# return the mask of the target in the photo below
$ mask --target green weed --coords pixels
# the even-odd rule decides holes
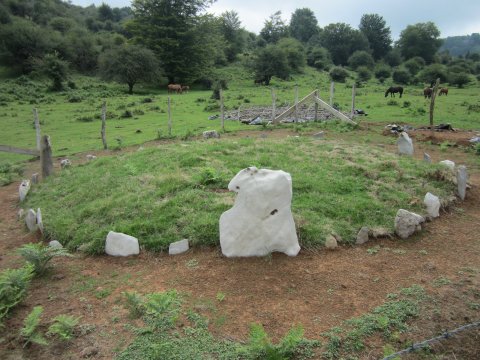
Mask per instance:
[[[23,347],[25,347],[31,343],[42,345],[48,345],[47,341],[38,329],[39,324],[41,315],[43,311],[43,306],[35,306],[29,315],[25,318],[23,327],[20,331],[20,334],[24,342]]]
[[[72,316],[62,314],[57,316],[53,319],[54,323],[50,326],[48,330],[47,335],[52,335],[58,337],[60,340],[65,341],[70,340],[74,335],[74,330],[78,323],[81,318],[76,318]]]
[[[48,268],[50,260],[55,257],[62,256],[71,256],[66,249],[47,246],[41,243],[30,243],[24,245],[18,249],[17,248],[17,253],[22,256],[25,260],[33,265],[34,271],[37,276],[42,276]]]

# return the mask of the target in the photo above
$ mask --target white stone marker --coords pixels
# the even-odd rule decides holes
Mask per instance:
[[[397,141],[398,150],[400,155],[405,155],[412,156],[414,152],[413,144],[412,140],[408,135],[406,132],[401,132]]]
[[[438,197],[428,192],[425,196],[424,200],[424,204],[426,205],[428,215],[431,217],[435,218],[439,216],[439,211],[441,203]]]
[[[30,189],[30,181],[28,180],[22,180],[22,181],[19,187],[19,196],[21,203],[25,199]]]
[[[421,231],[421,224],[425,221],[424,217],[409,211],[403,209],[399,209],[395,218],[395,231],[398,236],[403,239],[406,239],[416,231]]]
[[[220,242],[223,254],[228,257],[264,256],[273,252],[283,252],[290,256],[295,256],[300,251],[293,218],[291,211],[292,189],[292,180],[290,174],[280,170],[257,169],[256,167],[250,167],[240,171],[229,183],[228,189],[237,193],[234,206],[229,210],[223,213],[220,218]]]
[[[44,230],[42,215],[41,210],[39,207],[37,210],[36,216],[36,220],[37,226],[41,233],[43,234]]]
[[[183,239],[183,240],[172,243],[169,246],[169,255],[174,255],[183,253],[189,250],[189,246],[188,239]]]
[[[111,231],[107,235],[105,247],[105,251],[108,255],[115,256],[122,256],[139,255],[139,246],[138,239],[129,235],[128,235]]]
[[[25,221],[26,225],[30,232],[33,232],[37,230],[37,217],[35,212],[33,209],[29,209],[25,218]]]
[[[454,170],[455,168],[455,163],[453,161],[449,160],[442,160],[444,161],[440,161],[439,163],[445,166],[451,170]]]
[[[466,194],[467,180],[468,176],[466,166],[462,165],[458,167],[457,174],[457,188],[459,197],[463,200],[465,199]]]

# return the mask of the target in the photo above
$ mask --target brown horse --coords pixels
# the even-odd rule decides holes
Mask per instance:
[[[401,99],[404,90],[403,87],[399,86],[397,87],[391,87],[387,89],[385,93],[385,97],[387,97],[389,93],[391,97],[395,97],[394,93],[399,93]]]
[[[179,84],[170,84],[167,86],[168,92],[169,93],[170,93],[174,92],[178,94],[179,92],[181,95],[182,91],[182,86]]]
[[[448,93],[448,88],[441,88],[439,92],[439,96],[442,96],[440,95],[445,94],[447,97]]]
[[[425,87],[427,88],[424,88],[423,93],[426,100],[427,96],[429,98],[431,98],[433,91],[433,89],[429,87]]]
[[[181,88],[182,92],[184,92],[188,93],[190,89],[190,87],[186,85],[182,85]]]

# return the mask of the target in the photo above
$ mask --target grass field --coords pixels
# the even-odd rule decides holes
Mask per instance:
[[[100,124],[101,104],[105,99],[108,108],[107,121],[107,141],[111,149],[140,143],[167,135],[167,93],[165,88],[135,86],[135,95],[127,95],[125,86],[101,82],[97,78],[75,77],[76,89],[55,93],[49,92],[47,84],[22,77],[17,79],[7,79],[1,87],[0,104],[0,144],[29,148],[35,148],[35,134],[32,111],[34,107],[38,109],[43,133],[51,136],[55,156],[60,156],[102,148],[100,136]],[[356,107],[364,110],[369,114],[364,120],[391,123],[398,122],[419,125],[428,123],[429,101],[424,99],[421,86],[407,86],[403,98],[384,98],[384,90],[392,83],[391,79],[382,84],[374,80],[357,90]],[[180,95],[172,94],[173,136],[184,137],[210,129],[220,130],[220,120],[208,120],[208,116],[219,113],[219,103],[211,99],[211,91],[194,89],[187,94]],[[435,113],[435,123],[451,123],[454,127],[466,129],[480,129],[480,98],[478,94],[479,86],[473,84],[463,89],[451,88],[448,96],[438,98]],[[254,85],[251,76],[237,65],[219,70],[220,74],[228,80],[229,88],[225,92],[225,102],[227,110],[254,105],[271,106],[270,88]],[[298,83],[300,99],[318,87],[322,99],[328,100],[330,81],[326,73],[307,68],[304,74],[295,76],[291,81],[274,80],[272,84],[277,94],[277,105],[294,103],[294,85]],[[351,89],[353,78],[344,83],[336,83],[334,101],[343,111],[349,111],[351,106]],[[25,160],[24,156],[0,153],[0,162]],[[226,121],[226,130],[231,131],[249,127],[233,121]]]

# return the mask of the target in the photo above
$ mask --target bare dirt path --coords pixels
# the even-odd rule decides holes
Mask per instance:
[[[280,338],[295,324],[302,324],[307,338],[319,338],[320,334],[347,319],[366,313],[384,302],[387,295],[414,284],[422,285],[436,299],[430,312],[416,319],[413,332],[404,336],[415,341],[433,337],[443,329],[452,329],[467,323],[480,320],[480,171],[473,168],[470,179],[472,186],[464,202],[458,203],[428,225],[422,233],[407,240],[391,239],[370,242],[361,246],[341,248],[335,251],[301,251],[299,256],[292,258],[279,254],[263,258],[229,259],[223,257],[218,249],[194,249],[185,254],[176,256],[143,253],[138,257],[121,259],[102,256],[88,257],[77,255],[73,258],[55,259],[53,271],[45,277],[34,281],[27,298],[6,323],[6,332],[1,333],[0,359],[77,359],[87,346],[95,349],[93,358],[111,359],[135,337],[123,325],[129,321],[121,292],[134,290],[144,293],[177,289],[195,310],[209,317],[211,331],[218,336],[236,340],[246,340],[250,323],[260,322],[274,339]],[[46,323],[59,313],[82,317],[78,336],[68,344],[22,349],[15,337],[24,318],[36,304],[45,307],[43,318]],[[13,250],[25,243],[37,240],[35,235],[29,235],[15,217],[18,210],[17,183],[0,188],[0,268],[17,267],[22,263]],[[480,333],[478,329],[433,348],[444,359],[475,359],[480,350]],[[382,345],[372,343],[368,352],[361,359],[376,359],[382,356]],[[461,163],[468,154],[453,148],[448,154],[451,159]],[[428,148],[435,162],[445,158],[445,153]],[[222,301],[217,300],[218,293],[225,295]],[[377,252],[366,251],[377,246]],[[416,156],[424,156],[420,149]]]

